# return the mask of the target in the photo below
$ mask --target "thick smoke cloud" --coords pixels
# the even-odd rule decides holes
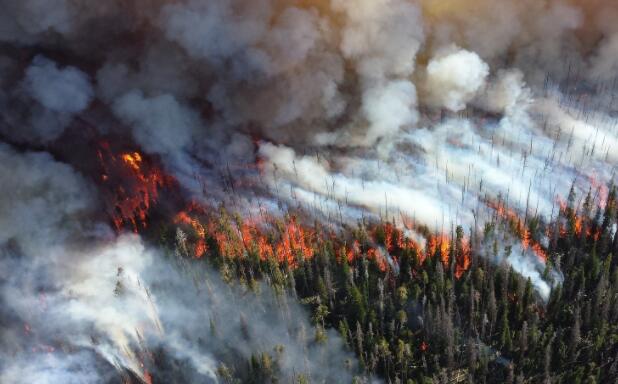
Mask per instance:
[[[524,79],[524,74],[519,70],[499,70],[494,79],[488,86],[485,93],[481,97],[479,101],[481,108],[489,112],[503,114],[511,117],[519,112],[525,112],[527,104],[532,102],[532,97],[530,89],[526,85]]]
[[[416,123],[418,117],[414,107],[416,103],[416,93],[413,84],[407,81],[393,81],[382,87],[374,88],[369,89],[363,96],[363,111],[370,125],[362,141],[358,144],[368,145],[372,145],[380,138],[393,136],[397,134],[402,126],[409,126]]]
[[[361,110],[366,124],[352,120],[351,126],[345,127],[343,136],[338,132],[329,135],[334,138],[333,143],[339,146],[372,146],[381,138],[392,138],[403,126],[410,126],[416,123],[416,88],[409,78],[414,72],[416,55],[424,39],[423,25],[420,11],[416,5],[405,1],[362,1],[353,3],[345,1],[332,1],[333,10],[344,13],[345,22],[341,35],[340,49],[344,58],[353,62],[361,91]],[[330,144],[324,135],[317,141],[323,144]],[[359,129],[359,125],[367,125],[366,129]]]
[[[57,244],[62,244],[73,234],[88,230],[83,225],[88,217],[88,212],[95,203],[90,190],[85,181],[68,166],[54,161],[48,154],[42,153],[19,154],[4,144],[0,144],[0,177],[3,187],[3,192],[0,201],[0,244],[14,243],[27,254],[44,253],[46,249]]]
[[[208,349],[185,349],[187,332],[165,309],[192,316],[184,305],[170,303],[165,289],[153,294],[153,307],[144,292],[154,276],[150,264],[161,257],[134,238],[118,238],[98,220],[101,211],[97,189],[81,173],[81,159],[69,156],[105,135],[160,159],[192,198],[209,203],[233,197],[237,209],[255,209],[257,199],[267,207],[300,207],[319,218],[337,224],[352,222],[360,217],[387,218],[411,217],[441,233],[460,223],[469,232],[494,215],[487,203],[501,197],[518,214],[552,219],[558,210],[556,200],[574,184],[578,193],[614,181],[618,140],[616,128],[617,9],[613,2],[597,0],[514,1],[470,0],[251,1],[241,0],[126,0],[95,2],[88,0],[0,0],[0,133],[0,158],[2,193],[0,200],[0,246],[2,250],[3,304],[12,320],[2,342],[20,352],[1,368],[3,377],[12,382],[18,370],[34,377],[44,371],[57,381],[97,382],[110,366],[124,367],[144,376],[137,357],[140,341],[133,328],[148,322],[154,345],[164,345],[180,359],[191,361],[198,375],[210,375],[212,365],[199,366],[194,356],[217,356]],[[539,292],[546,297],[551,284],[538,273],[544,267],[529,250],[513,247],[512,254],[499,259],[533,280]],[[36,306],[43,291],[58,308],[50,318],[26,316]],[[41,344],[53,344],[63,352],[33,363],[29,351]],[[41,341],[24,341],[21,328],[26,320],[41,333]],[[50,335],[76,329],[78,336],[57,341]],[[71,321],[61,325],[59,310],[72,311]],[[117,280],[127,289],[126,295],[113,296]],[[125,322],[108,324],[102,316],[117,316]],[[199,293],[180,297],[208,303]],[[172,287],[184,279],[163,275]],[[88,300],[112,312],[95,311]],[[17,273],[4,271],[19,271],[28,278],[16,282]],[[292,317],[304,325],[302,313]],[[273,320],[262,316],[256,325]]]
[[[24,84],[26,88],[31,94],[34,99],[46,108],[52,111],[74,114],[83,111],[89,104],[93,96],[93,91],[87,76],[82,72],[75,68],[71,67],[60,70],[55,63],[43,57],[35,57],[31,66],[27,69]]]
[[[73,116],[85,110],[93,99],[93,90],[87,75],[76,68],[70,67],[59,69],[56,63],[44,57],[36,56],[33,60],[25,75],[23,87],[35,104],[33,108],[31,123],[35,133],[44,141],[56,139],[70,122]]]
[[[140,91],[132,91],[114,100],[113,108],[114,112],[123,122],[133,127],[132,132],[135,140],[146,150],[150,152],[171,156],[175,153],[180,153],[189,147],[192,137],[192,133],[200,127],[200,118],[195,112],[179,103],[174,97],[168,94],[147,98]]]
[[[463,50],[458,50],[453,47],[440,52],[433,58],[429,62],[426,69],[427,77],[425,87],[427,91],[429,103],[439,108],[445,108],[453,112],[457,112],[463,110],[468,102],[472,100],[478,91],[484,86],[486,78],[489,73],[489,67],[475,53]]]

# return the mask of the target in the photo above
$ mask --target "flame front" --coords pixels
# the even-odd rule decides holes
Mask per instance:
[[[299,267],[302,262],[312,259],[319,248],[323,249],[325,244],[332,244],[338,262],[352,263],[362,258],[368,258],[381,272],[386,272],[392,267],[397,267],[403,254],[414,255],[419,265],[429,258],[438,257],[445,267],[449,267],[452,257],[454,264],[454,276],[459,279],[471,266],[471,252],[469,239],[464,236],[458,239],[452,240],[445,234],[434,235],[425,230],[427,247],[423,248],[416,241],[405,236],[402,230],[392,223],[378,223],[369,231],[370,237],[361,242],[357,237],[348,242],[334,233],[322,232],[304,225],[294,216],[279,219],[266,215],[262,216],[262,220],[244,220],[237,216],[232,219],[226,212],[211,214],[207,209],[193,203],[189,208],[178,213],[172,222],[182,231],[177,236],[177,241],[183,254],[199,259],[209,252],[215,252],[222,257],[230,259],[238,259],[255,258],[261,262],[273,261],[293,269]]]

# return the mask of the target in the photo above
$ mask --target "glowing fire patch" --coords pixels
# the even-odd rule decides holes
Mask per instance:
[[[523,219],[513,210],[509,208],[502,202],[486,201],[487,205],[495,211],[497,217],[508,223],[512,231],[519,239],[524,250],[530,249],[537,257],[540,261],[545,262],[547,261],[547,255],[540,244],[533,239],[529,230],[526,226]]]
[[[260,261],[265,262],[272,260],[279,264],[284,264],[293,269],[301,265],[301,262],[312,259],[320,245],[328,241],[333,242],[336,258],[339,262],[351,264],[364,257],[371,261],[381,272],[387,272],[391,266],[397,266],[401,255],[406,252],[415,254],[421,264],[428,257],[439,256],[444,265],[448,266],[451,256],[455,257],[454,272],[456,278],[461,278],[471,265],[469,240],[465,237],[454,243],[447,235],[427,235],[427,246],[425,250],[414,241],[404,236],[403,231],[391,223],[378,224],[371,232],[373,238],[363,245],[357,238],[348,243],[333,234],[324,233],[320,234],[314,230],[303,225],[294,217],[288,217],[283,220],[265,216],[262,221],[246,220],[237,217],[233,220],[225,214],[219,215],[208,215],[206,210],[193,203],[188,209],[180,212],[174,218],[173,223],[183,230],[181,245],[182,253],[195,258],[200,258],[210,251],[217,252],[221,257],[233,259],[255,258]],[[217,249],[209,249],[208,244],[214,244]],[[451,244],[456,244],[453,250]]]
[[[194,254],[196,258],[201,258],[205,254],[208,249],[206,243],[206,230],[199,221],[189,216],[189,214],[183,211],[179,212],[174,219],[174,223],[178,224],[182,223],[190,226],[193,230],[197,236],[197,240],[194,249]]]
[[[140,167],[142,160],[142,159],[141,155],[137,152],[132,152],[134,153],[126,153],[121,156],[123,161],[128,165],[132,167],[136,172],[140,172]]]
[[[158,198],[160,189],[167,185],[170,185],[173,179],[165,174],[161,169],[145,160],[143,155],[136,151],[115,153],[107,142],[102,142],[97,152],[99,163],[102,169],[101,182],[107,187],[106,202],[115,230],[120,231],[127,226],[135,232],[147,227],[148,212]]]

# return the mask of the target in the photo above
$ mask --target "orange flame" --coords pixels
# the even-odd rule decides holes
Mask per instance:
[[[183,223],[190,226],[194,231],[197,237],[197,240],[194,249],[194,258],[201,258],[205,254],[208,249],[208,247],[205,240],[206,236],[206,230],[199,221],[195,219],[190,217],[186,212],[180,211],[176,216],[173,221],[176,224]]]
[[[528,228],[525,227],[524,221],[513,209],[507,208],[503,202],[496,202],[489,200],[485,203],[496,212],[497,217],[507,222],[510,226],[516,236],[520,239],[523,249],[526,250],[530,249],[537,257],[541,262],[546,262],[547,256],[541,245],[533,238]],[[560,205],[564,202],[559,201]]]
[[[139,152],[134,151],[115,154],[108,142],[102,142],[97,152],[100,165],[102,169],[101,181],[110,188],[107,198],[108,208],[115,230],[120,231],[128,223],[135,233],[140,228],[146,228],[148,212],[152,205],[158,198],[159,190],[172,182],[172,178],[166,175],[157,167],[147,163]]]
[[[140,172],[140,167],[142,160],[142,159],[141,155],[137,152],[132,152],[134,153],[126,153],[122,155],[122,160],[128,165],[133,168],[136,172]]]
[[[438,250],[440,255],[442,263],[445,265],[449,265],[450,238],[445,234],[440,234],[435,236],[431,236],[429,240],[429,244],[428,248],[429,252],[429,256],[433,256],[437,254]]]
[[[381,272],[385,272],[387,269],[388,265],[384,256],[381,252],[374,248],[370,248],[367,252],[367,255],[369,259],[375,261],[378,267],[378,268]]]
[[[560,237],[566,237],[571,229],[575,235],[579,236],[583,233],[585,227],[585,236],[594,241],[598,241],[601,234],[601,228],[592,229],[591,225],[591,221],[589,216],[589,212],[585,212],[576,208],[569,207],[563,199],[557,196],[556,199],[560,207],[560,214],[565,220],[560,221],[558,225],[558,229]],[[607,204],[607,187],[602,185],[596,185],[594,179],[591,179],[591,183],[598,189],[601,195],[598,204],[599,208],[604,209]],[[603,188],[605,188],[605,192],[603,192]]]
[[[296,263],[295,256],[297,254],[305,260],[313,258],[313,250],[310,245],[310,242],[307,241],[309,237],[305,232],[301,226],[297,225],[295,219],[292,218],[285,228],[285,231],[282,237],[282,241],[277,246],[277,255],[280,262],[286,262],[293,267]]]
[[[470,254],[471,252],[470,246],[468,240],[464,238],[462,241],[462,247],[461,254],[457,254],[457,262],[455,268],[455,276],[458,280],[462,276],[465,271],[467,271],[470,266],[471,262]]]
[[[298,267],[302,261],[309,260],[315,256],[316,242],[324,241],[328,234],[323,232],[320,237],[316,231],[301,224],[292,216],[282,222],[267,215],[261,215],[261,221],[236,219],[231,221],[226,215],[221,216],[207,214],[205,209],[194,204],[185,211],[178,212],[173,221],[177,225],[186,226],[192,229],[189,240],[193,247],[193,257],[199,258],[208,252],[207,242],[209,238],[216,244],[218,252],[222,257],[233,259],[241,259],[254,255],[261,261],[273,260],[280,264],[285,264],[292,268]],[[413,240],[404,236],[404,232],[391,223],[384,223],[369,232],[376,236],[380,228],[384,236],[384,249],[366,244],[361,245],[359,239],[353,239],[351,244],[341,242],[334,233],[330,233],[330,239],[333,243],[336,259],[340,262],[352,263],[364,255],[373,262],[380,271],[385,272],[389,269],[389,257],[396,265],[403,252],[414,251],[421,263],[428,257],[439,256],[442,263],[449,265],[451,250],[451,238],[445,234],[433,235],[427,229],[422,229],[423,235],[428,239],[425,251]],[[471,251],[468,237],[464,237],[454,253],[456,262],[454,274],[459,279],[471,265],[470,256]]]

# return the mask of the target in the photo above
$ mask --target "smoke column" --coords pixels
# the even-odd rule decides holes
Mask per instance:
[[[223,285],[208,271],[199,272],[211,286],[197,286],[176,270],[185,270],[136,235],[121,234],[109,220],[107,180],[125,169],[100,171],[108,148],[118,148],[138,170],[142,153],[164,165],[162,170],[179,184],[181,199],[215,207],[224,202],[249,215],[264,206],[275,216],[293,208],[337,229],[363,218],[393,220],[400,226],[406,217],[439,233],[449,233],[455,224],[476,232],[503,206],[520,218],[537,217],[550,223],[572,186],[581,196],[590,190],[604,199],[618,163],[618,137],[615,100],[618,63],[618,8],[609,1],[569,0],[444,0],[282,0],[119,0],[100,2],[85,0],[0,0],[0,213],[2,382],[109,382],[128,371],[147,382],[153,359],[142,352],[160,349],[190,366],[187,380],[216,380],[214,361],[248,323],[248,346],[283,345],[289,357],[286,377],[292,377],[297,366],[328,381],[348,380],[354,374],[341,368],[319,372],[320,361],[349,359],[334,334],[327,346],[308,351],[296,346],[299,329],[266,329],[271,322],[269,294],[258,295],[255,311],[240,292]],[[530,279],[544,299],[561,278],[558,270],[543,280],[544,261],[514,240],[511,254],[500,253],[495,259]],[[290,302],[287,323],[311,329],[303,311]],[[149,207],[140,197],[117,209],[125,220],[138,212]],[[150,198],[167,179],[155,174],[139,178]],[[214,341],[191,344],[191,335],[211,332],[207,322],[213,322]],[[192,312],[196,302],[203,304],[203,312]]]

